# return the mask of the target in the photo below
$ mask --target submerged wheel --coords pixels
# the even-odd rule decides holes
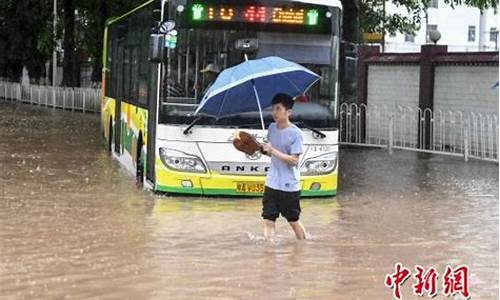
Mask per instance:
[[[144,178],[144,163],[142,159],[142,149],[143,145],[142,140],[142,135],[139,135],[139,138],[137,144],[136,163],[136,178],[138,182],[142,183]]]
[[[108,135],[108,151],[111,152],[112,150],[112,141],[113,133],[112,126],[112,122],[111,118],[109,122]]]

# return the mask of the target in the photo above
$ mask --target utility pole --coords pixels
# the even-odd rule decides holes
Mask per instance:
[[[479,33],[479,40],[478,38],[479,44],[479,51],[484,51],[485,49],[485,37],[486,30],[485,32],[486,26],[486,18],[485,11],[481,10],[480,11],[479,26],[479,30],[478,35]]]
[[[53,33],[55,44],[56,44],[53,51],[52,64],[52,85],[56,87],[57,73],[57,46],[56,33],[57,13],[57,0],[53,0],[53,18],[54,16],[53,25]]]
[[[429,38],[429,31],[428,27],[429,23],[428,18],[428,9],[426,9],[425,12],[425,40],[424,44],[427,44],[430,39]]]
[[[385,26],[382,26],[382,52],[385,52],[386,47],[385,32]],[[382,22],[385,22],[386,12],[386,0],[384,0],[382,1],[383,9],[383,15],[384,21]]]

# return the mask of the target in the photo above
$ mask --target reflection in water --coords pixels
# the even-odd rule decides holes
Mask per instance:
[[[498,299],[498,165],[475,161],[466,163],[454,158],[399,152],[390,157],[385,150],[345,149],[341,152],[340,194],[334,198],[302,200],[303,220],[312,237],[307,241],[296,241],[290,228],[282,218],[277,225],[277,240],[273,243],[263,242],[260,214],[260,199],[231,199],[176,197],[155,194],[137,189],[132,178],[112,160],[100,141],[98,116],[21,106],[0,102],[0,299],[42,298],[167,299],[189,299],[222,297],[244,299],[264,298],[353,299],[389,299],[392,292],[384,286],[385,275],[393,272],[396,261],[413,270],[415,264],[436,267],[441,276],[446,265],[469,264],[471,272],[471,291],[474,299]],[[403,289],[403,296],[413,298],[410,279]]]

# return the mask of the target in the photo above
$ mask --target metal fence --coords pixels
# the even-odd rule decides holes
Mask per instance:
[[[339,117],[339,144],[379,147],[385,147],[389,149],[401,149],[458,156],[462,156],[466,161],[470,158],[499,162],[498,151],[499,146],[498,131],[498,114],[435,110],[398,106],[391,107],[384,105],[358,105],[354,103],[344,103],[340,106]],[[100,112],[100,90],[89,88],[74,88],[33,85],[22,85],[18,83],[0,82],[0,98],[49,107],[88,112]]]
[[[100,112],[100,96],[101,92],[99,89],[85,88],[57,87],[37,85],[21,85],[20,83],[4,82],[0,82],[0,97],[8,100],[39,105],[48,107],[65,109],[68,110],[76,110],[86,112]]]
[[[339,140],[340,144],[379,147],[386,147],[391,151],[395,149],[402,149],[422,152],[443,154],[464,157],[465,162],[471,158],[499,162],[498,151],[499,146],[498,133],[498,114],[490,113],[481,113],[454,111],[433,110],[399,106],[391,107],[384,105],[359,105],[352,103],[345,103],[340,106],[339,119],[340,129]]]

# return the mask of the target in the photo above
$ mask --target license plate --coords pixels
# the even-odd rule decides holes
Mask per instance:
[[[263,193],[264,191],[264,184],[262,183],[254,183],[238,182],[236,185],[236,190],[237,192],[248,193]]]

